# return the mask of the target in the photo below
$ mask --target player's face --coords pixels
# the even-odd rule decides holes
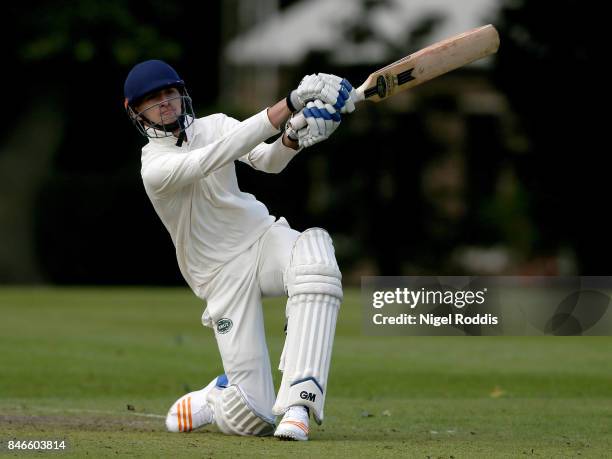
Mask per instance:
[[[166,88],[147,95],[135,108],[137,112],[143,115],[147,119],[156,124],[170,124],[176,121],[181,113],[181,94],[177,88]]]

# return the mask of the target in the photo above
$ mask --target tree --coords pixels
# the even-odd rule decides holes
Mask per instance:
[[[214,104],[217,84],[216,65],[219,35],[218,24],[219,2],[194,3],[188,7],[161,1],[138,2],[123,0],[98,1],[86,0],[78,2],[43,1],[9,5],[4,27],[5,43],[16,44],[5,48],[4,68],[13,70],[2,72],[5,105],[12,110],[2,110],[2,120],[7,134],[0,148],[0,200],[7,211],[1,215],[0,238],[7,242],[0,253],[0,277],[9,281],[27,282],[44,280],[62,282],[153,282],[180,277],[168,238],[146,199],[139,176],[139,151],[142,144],[122,110],[122,89],[124,78],[134,63],[149,58],[164,58],[178,67],[200,104]]]
[[[598,9],[596,2],[567,0],[552,4],[513,0],[506,2],[500,13],[498,25],[501,37],[501,47],[497,57],[496,78],[500,88],[506,93],[521,122],[530,142],[527,154],[517,160],[521,178],[526,184],[530,194],[532,215],[538,225],[540,236],[535,251],[541,253],[554,252],[560,247],[569,245],[575,250],[581,274],[606,274],[611,253],[607,228],[603,223],[606,212],[605,204],[609,195],[608,176],[612,159],[602,151],[608,142],[598,104],[603,97],[602,73],[596,65],[596,50],[601,39],[601,28],[596,26]]]

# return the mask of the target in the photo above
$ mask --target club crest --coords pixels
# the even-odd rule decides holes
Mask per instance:
[[[228,333],[231,329],[233,325],[233,323],[231,319],[227,318],[221,318],[217,323],[217,332],[220,334],[224,334]]]

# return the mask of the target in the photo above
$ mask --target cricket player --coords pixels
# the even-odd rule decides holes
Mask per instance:
[[[184,82],[173,68],[163,61],[149,60],[138,64],[130,71],[124,84],[125,108],[135,126],[149,140],[142,150],[141,174],[146,192],[173,241],[180,270],[193,292],[207,303],[201,322],[214,330],[225,373],[217,377],[202,389],[182,396],[171,407],[165,421],[170,432],[188,432],[214,422],[223,433],[239,435],[274,435],[282,439],[308,440],[310,413],[319,425],[324,419],[324,405],[337,315],[343,295],[339,270],[330,236],[322,228],[311,228],[301,233],[291,228],[285,219],[271,216],[267,208],[252,195],[241,191],[238,186],[234,161],[241,161],[260,171],[279,174],[300,150],[327,139],[341,123],[340,114],[354,111],[355,91],[346,80],[329,74],[310,74],[285,98],[242,122],[220,113],[196,119]],[[279,365],[283,375],[279,393],[275,394],[264,329],[261,297],[286,295],[286,338]],[[281,131],[287,119],[299,112],[304,114],[308,125],[296,132],[289,125],[274,143],[264,142]],[[275,421],[277,415],[283,416],[277,427]]]

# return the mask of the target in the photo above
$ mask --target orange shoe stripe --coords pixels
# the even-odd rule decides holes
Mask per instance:
[[[185,403],[186,403],[185,399],[183,399],[182,402],[182,411],[183,419],[184,431],[187,431],[187,416]]]
[[[297,421],[287,420],[283,420],[281,423],[281,424],[286,423],[288,423],[296,426],[303,430],[307,435],[309,432],[309,430],[307,426],[301,422]]]
[[[183,431],[182,430],[182,425],[181,420],[182,422],[181,413],[181,403],[178,403],[177,408],[178,427],[179,432]]]
[[[188,413],[189,427],[189,431],[193,430],[192,424],[192,420],[191,401],[191,397],[188,397]]]

